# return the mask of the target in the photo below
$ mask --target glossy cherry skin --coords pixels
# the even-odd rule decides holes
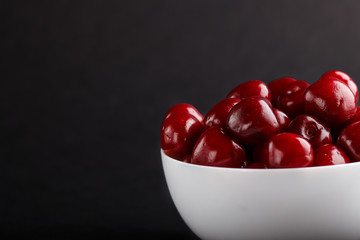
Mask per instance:
[[[165,119],[173,115],[174,114],[190,114],[197,118],[200,122],[202,122],[204,117],[203,116],[195,107],[189,104],[185,103],[179,103],[181,104],[177,104],[170,108],[165,115],[164,119]]]
[[[252,163],[246,166],[246,168],[259,169],[266,169],[269,167],[265,166],[267,165],[263,163],[259,163],[255,162],[256,163]]]
[[[314,150],[322,145],[332,143],[332,136],[330,132],[330,129],[321,122],[316,118],[310,115],[304,114],[305,115],[300,115],[294,118],[290,123],[286,131],[286,132],[290,132],[299,135],[309,141],[312,146]]]
[[[261,97],[250,97],[243,100],[234,106],[231,110],[228,116],[227,121],[227,128],[230,134],[237,140],[241,143],[253,145],[262,143],[266,141],[271,137],[280,132],[280,126],[269,101]]]
[[[204,130],[204,126],[202,122],[201,122],[191,114],[173,114],[164,120],[161,130],[161,145],[162,149],[167,156],[174,158],[179,160],[191,152],[198,138]]]
[[[274,107],[277,107],[278,101],[278,99],[284,88],[289,84],[296,81],[296,79],[288,77],[283,77],[285,78],[280,78],[273,81],[268,84],[268,87],[271,93],[271,102]]]
[[[274,108],[273,107],[273,111],[280,126],[280,130],[281,132],[286,130],[287,129],[290,122],[290,119],[285,113],[278,109]]]
[[[242,99],[254,96],[258,96],[266,98],[270,101],[271,101],[271,95],[270,91],[265,83],[259,80],[252,80],[241,84],[232,90],[227,96],[227,98],[235,98]]]
[[[204,119],[205,127],[207,127],[218,126],[222,128],[226,128],[226,120],[228,115],[230,111],[237,103],[241,101],[241,99],[233,98],[226,98],[217,103],[205,116]]]
[[[181,160],[183,162],[187,163],[191,163],[191,154],[187,154],[189,155],[185,155]]]
[[[360,121],[360,108],[358,105],[356,111],[356,112],[354,116],[348,120],[340,124],[336,125],[332,127],[333,135],[338,136],[342,130],[351,124],[356,122],[359,121]]]
[[[350,76],[345,73],[341,71],[336,70],[332,70],[332,71],[327,72],[320,77],[320,80],[325,79],[334,80],[338,80],[342,82],[349,87],[349,88],[355,97],[356,104],[358,101],[359,96],[358,89],[356,83],[352,80]]]
[[[310,143],[306,140],[298,135],[291,133],[281,133],[274,136],[267,142],[262,146],[259,156],[257,160],[267,165],[268,168],[290,168],[307,167],[312,166],[314,161],[313,150]]]
[[[310,86],[306,91],[304,95],[304,106],[305,112],[318,118],[323,122],[328,124],[332,126],[343,123],[353,117],[356,112],[357,103],[356,98],[348,86],[344,83],[342,81],[325,78],[322,78]]]
[[[303,95],[306,90],[310,85],[310,84],[304,81],[294,81],[296,82],[292,82],[285,86],[283,90],[279,96],[278,99],[277,107],[285,113],[291,118],[292,118],[305,112],[304,111]]]
[[[326,144],[321,146],[314,151],[314,166],[320,166],[333,165],[349,163],[349,159],[345,153],[338,146],[331,144]]]
[[[346,127],[340,134],[337,140],[337,143],[340,148],[345,152],[350,159],[351,162],[355,162],[360,161],[360,122],[356,122]]]
[[[221,167],[238,168],[242,167],[246,159],[246,155],[245,151],[241,145],[236,142],[229,136],[220,128],[215,126],[207,129],[200,137],[197,142],[193,150],[192,154],[191,163],[201,165]]]

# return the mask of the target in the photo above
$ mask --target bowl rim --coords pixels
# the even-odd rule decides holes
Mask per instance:
[[[214,171],[218,171],[241,172],[264,172],[268,173],[279,172],[302,172],[307,171],[305,172],[318,171],[326,171],[326,169],[332,169],[332,170],[340,168],[340,169],[345,168],[352,168],[352,166],[360,166],[360,161],[358,162],[352,162],[344,164],[331,165],[321,166],[301,167],[291,168],[269,168],[265,169],[249,168],[237,168],[223,167],[211,166],[201,165],[183,162],[179,160],[172,158],[168,156],[163,152],[162,148],[160,148],[161,158],[163,162],[165,160],[163,159],[168,159],[177,164],[182,165],[188,167],[202,169],[206,170],[206,169]]]

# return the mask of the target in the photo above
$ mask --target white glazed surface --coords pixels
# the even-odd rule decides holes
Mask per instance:
[[[235,169],[201,166],[181,162],[167,156],[161,151],[163,167],[170,194],[181,216],[192,231],[202,239],[215,239],[219,240],[234,239],[360,239],[360,162],[334,166],[286,169]]]

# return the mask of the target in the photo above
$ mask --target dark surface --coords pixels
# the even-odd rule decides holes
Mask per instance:
[[[1,234],[9,238],[21,237],[40,239],[98,238],[135,239],[196,239],[179,216],[170,198],[161,167],[159,148],[159,133],[163,115],[174,103],[187,102],[196,106],[204,114],[234,87],[243,81],[258,79],[267,82],[285,75],[312,82],[327,70],[338,69],[349,73],[355,80],[360,79],[360,2],[356,1],[99,1],[13,2],[1,3],[1,53],[2,71],[0,85],[0,130],[2,139],[0,165],[0,216]]]

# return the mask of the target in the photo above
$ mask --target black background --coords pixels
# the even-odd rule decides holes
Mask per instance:
[[[1,140],[0,153],[0,227],[7,238],[23,237],[40,239],[98,238],[137,239],[196,239],[182,220],[171,200],[161,166],[159,137],[162,118],[168,108],[177,103],[186,102],[194,105],[204,114],[234,87],[244,81],[258,79],[267,82],[282,76],[290,76],[313,83],[322,73],[332,69],[345,70],[356,82],[360,77],[360,1],[159,1],[33,1],[0,3],[1,26],[0,129]]]

